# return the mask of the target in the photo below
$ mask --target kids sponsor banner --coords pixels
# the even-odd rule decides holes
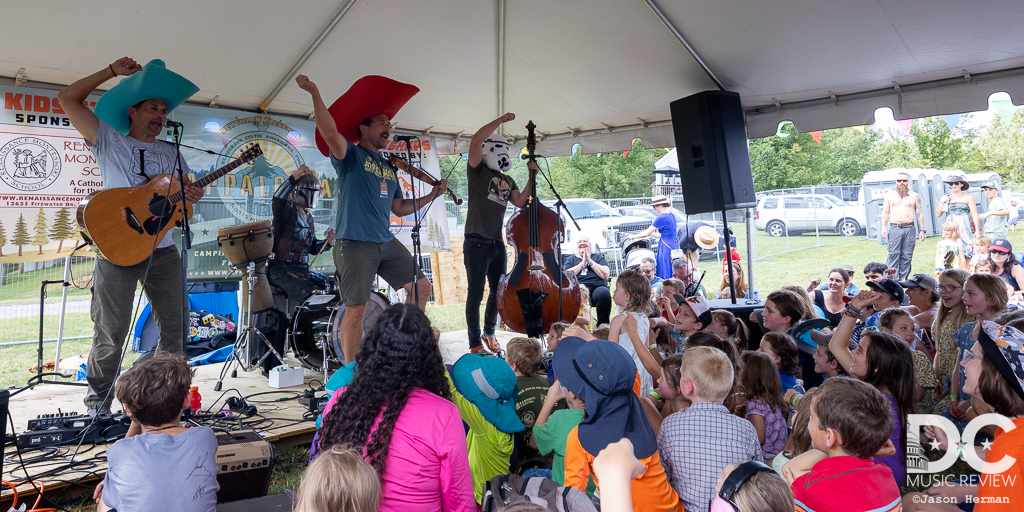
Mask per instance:
[[[82,241],[75,218],[76,207],[86,195],[102,188],[102,182],[96,161],[81,136],[73,127],[56,97],[57,91],[22,87],[0,86],[4,109],[0,111],[0,263],[39,261],[63,258]],[[86,249],[78,251],[77,255],[89,256],[94,254]],[[90,97],[91,105],[99,97]]]
[[[276,188],[304,163],[316,172],[321,180],[321,202],[313,212],[318,237],[324,237],[335,221],[337,176],[328,159],[317,151],[314,140],[315,122],[223,109],[187,105],[177,108],[170,117],[181,124],[181,154],[191,171],[189,177],[195,181],[233,161],[247,148],[258,142],[264,153],[256,161],[233,170],[205,187],[205,197],[196,205],[192,219],[192,246],[189,252],[189,279],[236,278],[240,275],[222,254],[217,239],[220,229],[231,230],[247,224],[272,219],[271,201]],[[57,91],[24,87],[0,86],[5,108],[0,113],[0,262],[38,261],[65,257],[82,240],[74,213],[82,199],[104,186],[95,157],[68,119],[56,97]],[[451,249],[446,212],[442,200],[421,207],[421,240],[425,253]],[[433,139],[412,140],[411,162],[436,178],[441,173]],[[403,243],[410,246],[414,215],[399,217],[392,215],[390,228]],[[426,194],[433,188],[398,171],[399,180],[406,197]],[[328,251],[317,258],[313,268],[329,274],[334,272],[332,254]],[[408,159],[404,142],[391,142],[383,152],[386,159],[393,155]],[[173,142],[175,130],[168,128],[161,138]],[[172,230],[180,249],[180,228]],[[94,107],[99,95],[89,97],[88,106]],[[75,255],[92,255],[87,246]]]

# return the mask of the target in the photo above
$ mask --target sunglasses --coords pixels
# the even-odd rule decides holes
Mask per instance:
[[[656,271],[653,269],[640,269],[640,272],[646,275],[650,275],[654,273]]]
[[[899,183],[905,183],[909,182],[909,180],[903,179],[897,179],[896,182]]]

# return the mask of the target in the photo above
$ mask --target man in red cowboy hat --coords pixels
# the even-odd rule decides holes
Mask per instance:
[[[198,91],[198,87],[183,77],[166,69],[162,61],[154,60],[142,67],[131,58],[123,57],[100,70],[73,83],[58,94],[58,100],[72,123],[88,144],[97,161],[106,188],[142,186],[161,174],[185,174],[186,184],[190,170],[173,145],[157,138],[163,133],[168,113]],[[131,306],[137,285],[142,282],[160,331],[157,352],[183,353],[183,336],[182,294],[172,291],[181,288],[182,270],[180,257],[169,231],[158,243],[150,259],[131,266],[119,266],[100,258],[96,259],[93,277],[91,312],[94,323],[94,335],[87,368],[88,392],[84,401],[90,413],[108,413],[112,398],[110,391],[117,375],[120,356],[131,322]],[[96,105],[95,113],[83,104],[87,97],[104,82],[122,75],[128,77],[105,93]],[[199,202],[204,190],[194,185],[186,185],[184,197],[192,203]]]
[[[334,253],[340,296],[347,309],[340,326],[340,339],[346,365],[354,360],[363,335],[362,320],[374,276],[379,274],[394,289],[404,288],[408,293],[407,303],[417,301],[423,309],[431,292],[431,284],[421,273],[417,276],[419,297],[414,297],[412,277],[413,261],[411,253],[389,230],[391,213],[400,216],[411,215],[415,209],[414,199],[405,199],[396,177],[395,170],[378,152],[388,144],[390,133],[390,121],[419,88],[376,75],[362,77],[328,109],[316,85],[306,75],[297,75],[296,84],[311,95],[317,124],[317,145],[338,173],[338,188],[336,222],[337,249]],[[440,180],[427,196],[418,199],[423,206],[446,191],[448,181]]]

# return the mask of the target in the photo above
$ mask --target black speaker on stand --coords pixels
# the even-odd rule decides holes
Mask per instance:
[[[757,206],[749,157],[743,112],[738,93],[726,91],[706,91],[672,102],[670,106],[686,214],[696,214]]]
[[[686,214],[721,212],[727,249],[730,236],[726,213],[728,209],[755,207],[757,201],[755,196],[742,108],[739,94],[727,91],[705,91],[672,102],[670,106]],[[732,264],[726,265],[732,294],[732,303],[737,304]]]

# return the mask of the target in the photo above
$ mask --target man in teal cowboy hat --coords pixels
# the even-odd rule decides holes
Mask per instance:
[[[158,175],[168,173],[177,177],[179,172],[187,175],[190,170],[173,145],[157,138],[162,134],[168,113],[198,91],[197,87],[186,79],[166,69],[162,61],[154,60],[141,67],[134,59],[124,57],[96,72],[73,83],[59,93],[58,98],[69,119],[85,140],[96,158],[106,188],[142,186]],[[180,257],[169,232],[157,244],[151,259],[131,266],[119,266],[100,258],[96,259],[92,285],[91,315],[94,322],[94,336],[87,367],[88,392],[84,402],[91,413],[108,413],[112,397],[110,391],[119,369],[120,355],[131,323],[131,306],[138,283],[142,282],[160,331],[157,352],[183,353],[183,332],[182,295],[173,291],[181,287],[182,269]],[[97,87],[117,76],[129,76],[100,97],[94,113],[83,103]],[[184,196],[192,203],[198,202],[204,191],[195,185],[186,185]]]

